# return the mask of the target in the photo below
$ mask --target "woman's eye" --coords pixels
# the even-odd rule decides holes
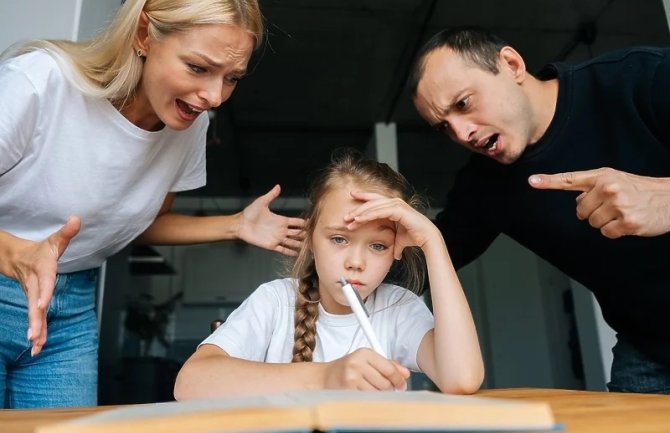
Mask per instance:
[[[371,246],[373,250],[381,252],[386,250],[389,248],[385,245],[380,243],[375,243]]]
[[[193,64],[188,64],[188,67],[194,72],[199,74],[202,73],[206,72],[206,69],[197,65]]]
[[[237,76],[232,76],[230,77],[226,77],[226,79],[229,83],[233,85],[238,83],[241,79],[241,77]]]

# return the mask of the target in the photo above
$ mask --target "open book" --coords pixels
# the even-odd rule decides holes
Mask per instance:
[[[123,407],[61,423],[39,427],[36,433],[203,433],[226,432],[337,432],[449,431],[487,432],[510,431],[541,431],[560,430],[560,426],[556,425],[548,403],[522,402],[473,396],[456,396],[427,391],[387,392],[328,391],[301,391],[260,397],[234,398],[148,404]]]

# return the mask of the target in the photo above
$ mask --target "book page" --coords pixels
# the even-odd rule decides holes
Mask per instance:
[[[508,400],[472,395],[454,395],[425,390],[419,391],[366,391],[344,390],[312,390],[310,391],[300,391],[288,392],[282,395],[287,399],[299,404],[313,405],[317,405],[324,402],[341,401],[364,402],[362,401],[379,402],[428,402],[452,405],[481,405],[485,406],[493,404],[498,405],[518,406],[527,404]]]
[[[221,411],[230,411],[238,409],[246,409],[256,407],[293,407],[303,405],[283,394],[275,394],[273,395],[235,398],[193,400],[181,402],[172,402],[140,404],[112,410],[88,416],[71,422],[74,424],[79,423],[90,423],[139,419],[150,417],[163,417],[183,415],[191,413]]]
[[[489,431],[529,430],[542,431],[551,430],[556,426],[549,407],[546,403],[520,402],[483,397],[450,395],[427,391],[412,391],[398,392],[325,390],[321,391],[299,391],[255,397],[231,398],[134,405],[84,417],[63,423],[39,427],[36,433],[135,433],[158,432],[168,433],[261,432],[280,431],[284,432],[339,431],[414,431],[426,430],[443,431],[456,430]]]
[[[308,432],[313,431],[313,408],[296,402],[281,394],[266,396],[200,400],[133,405],[83,417],[66,422],[38,427],[35,433],[140,433],[155,432],[172,433],[257,432],[261,431]]]
[[[452,395],[427,391],[385,392],[327,391],[308,391],[288,395],[297,401],[310,402],[316,406],[315,426],[318,431],[357,431],[438,430],[507,431],[512,430],[542,431],[553,430],[556,426],[549,404],[533,402],[520,402],[474,396]]]

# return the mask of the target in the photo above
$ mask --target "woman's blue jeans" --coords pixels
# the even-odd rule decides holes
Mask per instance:
[[[97,404],[98,340],[95,311],[95,301],[98,273],[98,268],[66,274],[58,274],[53,296],[47,314],[48,331],[47,342],[38,355],[31,357],[31,345],[27,338],[28,321],[26,296],[18,282],[0,274],[0,408],[24,408],[90,406]]]
[[[620,392],[652,393],[663,394],[670,394],[670,366],[651,359],[636,348],[620,334],[618,334],[616,343],[612,350],[614,356],[611,371],[611,381],[607,384],[609,391]]]

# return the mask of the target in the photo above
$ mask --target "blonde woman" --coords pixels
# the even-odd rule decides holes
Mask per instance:
[[[97,339],[94,310],[97,269],[103,261],[135,239],[152,244],[184,244],[236,239],[290,255],[299,247],[301,220],[272,214],[267,206],[280,192],[277,186],[236,215],[197,217],[173,214],[170,210],[175,193],[205,185],[205,137],[209,119],[204,112],[226,101],[245,74],[250,55],[263,39],[262,17],[256,0],[127,0],[109,26],[93,40],[82,43],[63,41],[35,41],[16,48],[0,64],[0,216],[0,343],[0,406],[11,408],[96,405],[97,389]]]

